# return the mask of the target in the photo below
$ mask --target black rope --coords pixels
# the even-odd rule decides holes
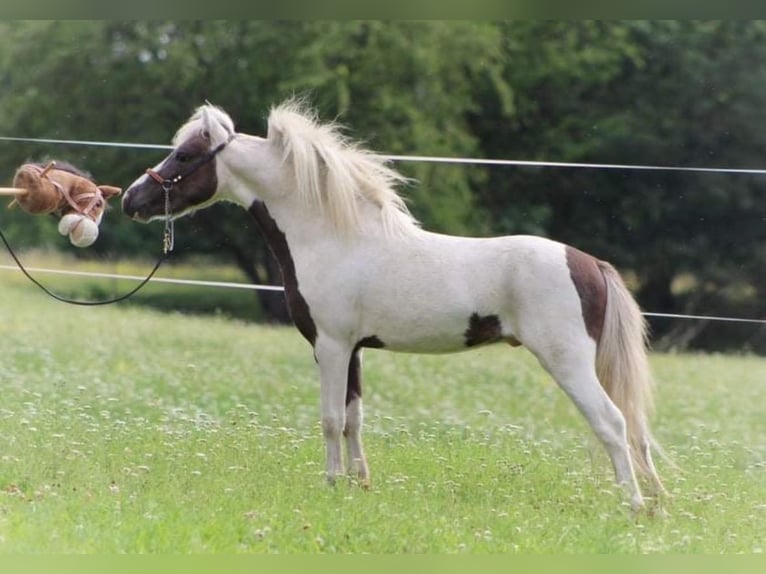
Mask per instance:
[[[26,277],[44,292],[54,299],[64,303],[83,306],[96,306],[116,303],[127,299],[135,294],[149,282],[161,265],[168,257],[167,249],[158,259],[155,265],[146,278],[141,281],[138,286],[126,293],[117,297],[111,299],[94,301],[87,301],[71,299],[54,293],[30,274],[23,265],[9,243],[1,228],[0,229],[0,237],[12,258]]]

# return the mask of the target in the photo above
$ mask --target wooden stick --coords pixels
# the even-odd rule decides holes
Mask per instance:
[[[27,194],[29,190],[22,188],[4,187],[0,187],[0,196],[14,196]]]
[[[50,161],[46,167],[43,170],[40,176],[41,177],[45,177],[50,170],[56,167],[56,162],[54,161]]]

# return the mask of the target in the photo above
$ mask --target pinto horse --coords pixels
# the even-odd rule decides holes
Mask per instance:
[[[267,138],[236,132],[231,118],[220,107],[200,106],[174,137],[174,151],[130,185],[122,199],[123,212],[141,223],[168,217],[177,218],[222,200],[236,203],[251,212],[281,266],[287,302],[294,323],[313,349],[320,380],[321,423],[326,446],[326,476],[331,483],[344,471],[340,440],[346,439],[348,470],[367,486],[370,477],[361,439],[363,418],[360,356],[364,347],[416,353],[448,353],[499,342],[528,348],[583,414],[611,459],[617,482],[626,488],[633,510],[645,505],[636,474],[643,475],[655,496],[664,492],[650,453],[655,444],[648,426],[652,387],[648,365],[646,328],[642,313],[613,266],[566,244],[535,236],[472,238],[438,234],[421,229],[395,188],[406,179],[387,165],[385,159],[348,139],[336,123],[322,123],[306,104],[292,99],[270,109]]]

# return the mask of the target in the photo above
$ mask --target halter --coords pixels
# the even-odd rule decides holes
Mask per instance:
[[[95,217],[91,215],[91,211],[97,204],[99,200],[105,201],[100,189],[96,188],[98,191],[91,193],[86,193],[79,195],[76,199],[72,197],[69,191],[56,182],[49,180],[59,191],[63,196],[67,202],[76,212],[88,217],[95,221]],[[89,200],[85,208],[81,207],[78,201],[82,202],[82,200]]]
[[[205,153],[194,162],[183,172],[179,173],[172,177],[165,178],[152,168],[147,168],[145,173],[160,185],[164,193],[165,226],[163,236],[163,249],[165,253],[173,250],[174,246],[174,223],[171,217],[170,192],[175,185],[198,170],[199,168],[213,160],[217,154],[223,150],[235,137],[237,133],[231,133],[226,140],[211,150]]]
[[[48,177],[48,172],[55,167],[55,162],[51,162],[46,168],[34,166],[40,171],[40,178],[45,179],[52,184],[65,200],[73,209],[77,213],[88,218],[98,225],[96,218],[90,213],[100,199],[103,205],[106,202],[100,189],[94,184],[96,191],[78,195],[76,199],[72,197],[69,189]],[[81,217],[69,231],[71,234],[79,227],[83,220]],[[86,206],[83,209],[78,201],[82,202],[82,200],[89,200]],[[61,208],[57,212],[61,214]]]
[[[161,186],[163,190],[167,194],[172,190],[175,185],[198,170],[199,168],[213,160],[217,154],[225,148],[234,138],[237,134],[233,133],[226,140],[200,157],[194,162],[188,166],[186,170],[171,177],[164,177],[152,168],[146,168],[146,174],[148,175]]]
[[[95,217],[90,214],[92,210],[100,200],[105,203],[103,195],[100,189],[94,184],[96,191],[78,195],[77,198],[73,198],[68,188],[66,188],[59,183],[49,178],[47,173],[56,166],[54,162],[45,168],[35,166],[40,172],[40,177],[45,179],[54,186],[69,205],[73,208],[75,212],[88,217],[95,222]],[[84,200],[89,200],[87,204],[83,208],[80,204]]]

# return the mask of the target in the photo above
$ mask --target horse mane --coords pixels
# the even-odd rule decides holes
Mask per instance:
[[[419,226],[402,199],[395,190],[395,186],[410,180],[385,164],[387,160],[379,155],[364,149],[341,133],[341,126],[334,122],[320,123],[315,112],[299,99],[292,98],[271,109],[268,119],[268,139],[282,148],[284,160],[293,166],[298,193],[328,216],[340,236],[347,236],[360,229],[360,203],[365,202],[379,209],[383,231],[389,235],[404,234]]]

